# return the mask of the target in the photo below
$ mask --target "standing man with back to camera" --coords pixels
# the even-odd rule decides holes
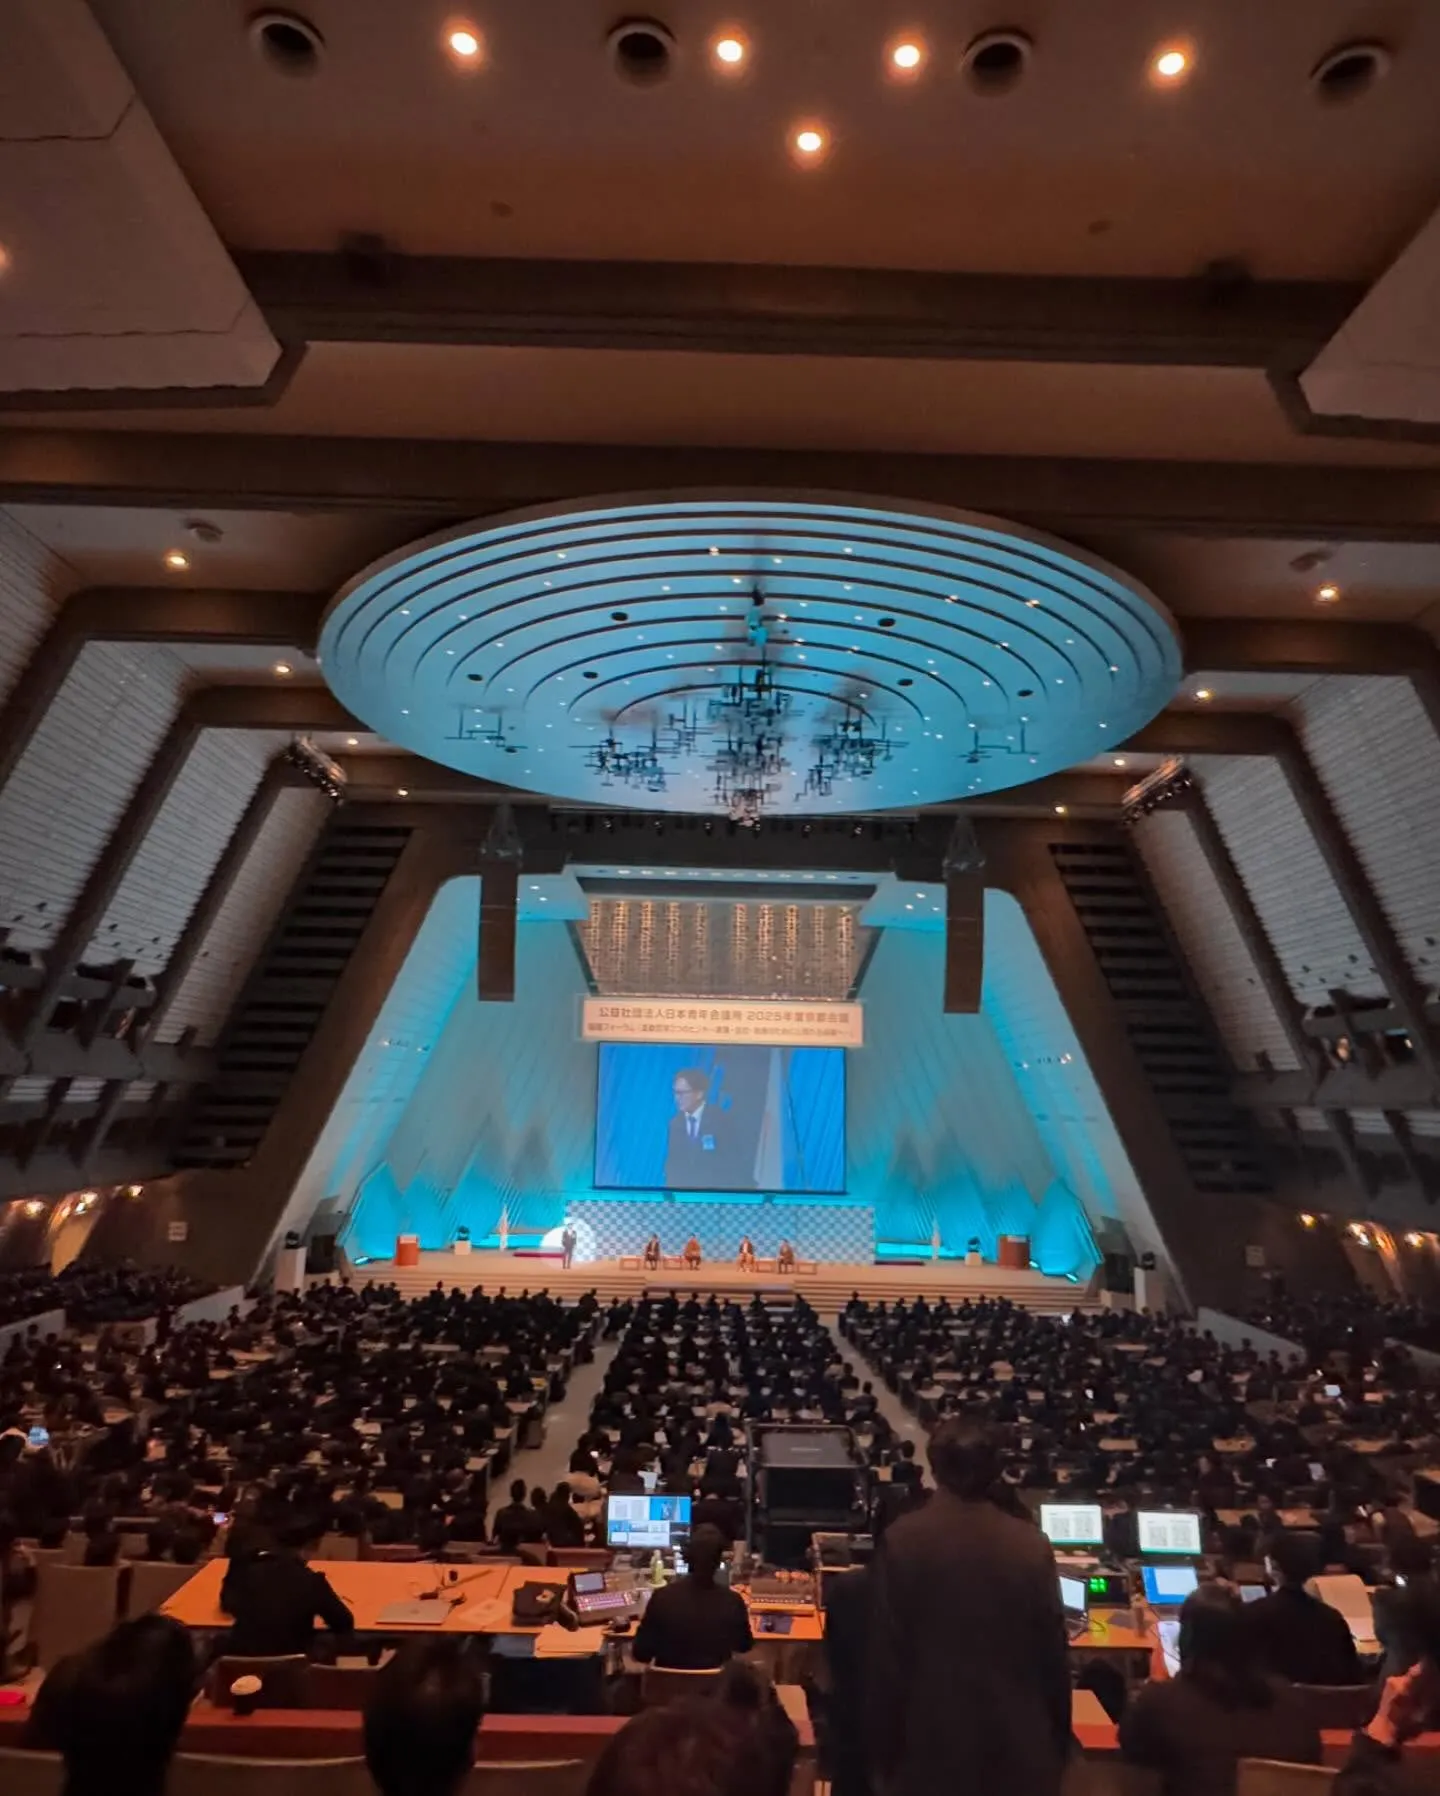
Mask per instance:
[[[990,1433],[980,1424],[956,1419],[941,1423],[930,1440],[929,1459],[938,1489],[928,1505],[899,1517],[888,1530],[876,1559],[870,1677],[870,1735],[876,1785],[890,1796],[930,1796],[943,1791],[1004,1792],[1004,1796],[1058,1796],[1070,1746],[1071,1702],[1067,1635],[1052,1548],[1039,1528],[1000,1507],[1000,1464]]]

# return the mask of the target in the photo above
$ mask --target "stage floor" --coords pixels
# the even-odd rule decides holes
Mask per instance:
[[[646,1291],[692,1291],[740,1297],[769,1292],[802,1295],[823,1315],[835,1316],[854,1291],[869,1302],[915,1299],[1004,1297],[1035,1310],[1051,1313],[1068,1311],[1085,1304],[1089,1288],[1065,1278],[989,1265],[974,1267],[955,1261],[869,1265],[821,1262],[814,1271],[787,1275],[740,1272],[733,1263],[713,1262],[697,1271],[624,1269],[618,1260],[586,1262],[565,1270],[555,1261],[483,1250],[465,1255],[436,1251],[421,1253],[418,1266],[398,1267],[391,1261],[370,1260],[352,1270],[356,1283],[393,1282],[408,1296],[420,1296],[440,1282],[448,1287],[549,1291],[557,1295],[578,1297],[592,1288],[604,1299],[638,1296]]]

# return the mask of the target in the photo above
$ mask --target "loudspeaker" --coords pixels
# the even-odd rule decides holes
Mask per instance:
[[[984,931],[984,876],[978,872],[949,872],[946,879],[946,946],[943,1009],[946,1013],[976,1014],[980,1011],[983,973]]]
[[[1104,1289],[1115,1294],[1134,1295],[1134,1261],[1128,1253],[1107,1252],[1104,1257]]]
[[[334,1234],[314,1235],[308,1243],[306,1266],[307,1274],[328,1275],[336,1271],[336,1252],[337,1238]]]
[[[481,865],[481,883],[477,969],[477,995],[481,1001],[513,1001],[515,996],[515,960],[519,865],[515,860],[484,860]]]

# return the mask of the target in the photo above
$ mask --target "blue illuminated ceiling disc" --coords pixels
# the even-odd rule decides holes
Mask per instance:
[[[1181,675],[1180,645],[1169,613],[1141,584],[1091,555],[1017,526],[971,513],[858,499],[689,494],[611,498],[491,519],[432,538],[374,564],[339,592],[320,636],[324,673],[337,697],[371,729],[426,758],[469,774],[560,799],[666,811],[734,813],[733,789],[761,783],[767,816],[910,807],[1016,787],[1114,747],[1162,709]]]

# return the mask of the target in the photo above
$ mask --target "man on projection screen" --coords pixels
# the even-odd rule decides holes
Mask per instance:
[[[702,1069],[688,1068],[675,1073],[672,1090],[677,1112],[669,1119],[665,1180],[667,1189],[730,1190],[753,1187],[753,1177],[742,1176],[740,1144],[732,1115],[710,1101],[710,1080]]]

